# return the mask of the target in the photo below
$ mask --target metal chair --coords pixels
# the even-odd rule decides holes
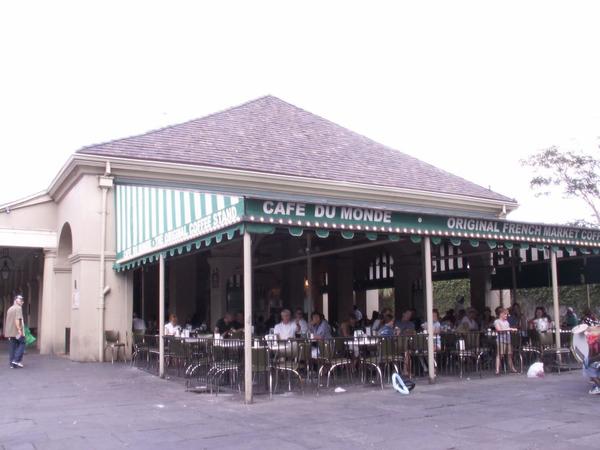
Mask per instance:
[[[481,376],[479,368],[480,361],[483,353],[480,347],[480,332],[466,332],[458,335],[457,340],[457,348],[452,353],[453,356],[458,359],[459,367],[459,375],[462,379],[464,372],[464,363],[470,360],[475,360],[475,371]]]
[[[543,362],[548,357],[550,357],[551,364],[547,364],[550,366],[554,366],[560,375],[561,368],[569,366],[563,363],[563,357],[567,358],[572,355],[570,348],[570,344],[566,347],[557,348],[555,344],[555,332],[550,331],[542,333],[539,333],[540,355]]]
[[[132,366],[138,362],[138,358],[148,351],[148,346],[145,339],[144,332],[142,331],[134,331],[133,334],[132,352],[131,363]]]
[[[243,356],[243,342],[231,339],[220,339],[214,341],[212,347],[212,353],[211,357],[212,361],[211,367],[207,374],[207,380],[211,394],[214,387],[217,396],[221,385],[221,381],[226,374],[229,378],[231,387],[237,386],[238,391],[241,392],[241,387],[239,374],[241,369]]]
[[[317,356],[315,359],[318,365],[317,378],[317,392],[321,385],[321,379],[325,371],[327,371],[327,382],[326,386],[329,387],[330,382],[330,378],[337,368],[345,368],[349,378],[351,378],[352,369],[355,361],[350,357],[348,352],[344,345],[345,339],[339,338],[333,338],[319,341],[317,345]]]
[[[114,330],[105,330],[105,352],[109,347],[111,351],[111,363],[114,364],[115,354],[116,351],[116,357],[118,362],[119,350],[122,349],[124,353],[126,344],[124,342],[120,342],[119,336],[119,332]],[[125,362],[125,355],[123,355],[123,359]]]
[[[175,366],[176,372],[178,377],[181,376],[182,370],[186,367],[187,363],[187,347],[184,340],[178,338],[172,337],[169,341],[168,351],[165,356],[168,358],[169,366]]]
[[[291,379],[290,375],[294,374],[298,379],[302,393],[304,393],[304,388],[305,378],[302,377],[301,372],[304,368],[306,372],[306,379],[310,371],[311,349],[309,341],[295,340],[279,341],[279,347],[284,346],[283,350],[279,350],[275,353],[272,366],[275,376],[275,391],[277,390],[279,379],[279,372],[287,373],[288,377],[288,390],[291,391]]]
[[[186,385],[186,390],[208,390],[208,375],[211,368],[212,339],[202,339],[197,342],[185,344],[188,346],[188,361],[185,369]],[[196,384],[192,387],[192,381],[196,379]]]
[[[267,378],[268,386],[269,398],[272,398],[273,388],[273,373],[270,361],[269,350],[267,346],[263,347],[252,347],[252,366],[253,384],[259,376],[263,375]]]

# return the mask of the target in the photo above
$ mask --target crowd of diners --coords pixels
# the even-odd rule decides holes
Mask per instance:
[[[322,313],[315,311],[308,317],[300,307],[293,310],[285,309],[273,314],[266,320],[261,316],[253,321],[254,336],[262,336],[275,333],[282,340],[311,334],[325,338],[338,336],[343,337],[353,336],[355,330],[368,330],[369,334],[384,336],[415,334],[426,330],[426,321],[422,319],[414,308],[403,309],[397,316],[391,308],[373,312],[370,319],[364,316],[358,307],[354,306],[352,310],[340,321],[330,325]],[[499,330],[498,318],[508,322],[508,328],[518,331],[536,330],[540,333],[555,329],[555,323],[543,306],[537,306],[532,317],[526,318],[517,302],[508,308],[499,307],[493,312],[486,306],[481,312],[473,308],[448,309],[442,317],[437,309],[433,309],[433,332],[437,334],[445,332],[459,332]],[[227,312],[216,323],[212,331],[224,337],[240,336],[243,331],[244,316],[242,312],[232,313]],[[567,307],[565,316],[561,318],[561,329],[568,330],[581,323],[592,325],[598,323],[598,319],[590,309],[584,310],[580,320],[572,307]],[[199,326],[192,319],[180,324],[176,314],[170,314],[164,326],[164,334],[168,336],[178,335],[183,328],[211,332],[205,325]],[[133,330],[138,332],[156,330],[155,323],[148,324],[134,313],[133,322]],[[458,300],[457,305],[463,305],[464,301]]]
[[[321,312],[313,311],[308,318],[300,307],[293,310],[283,309],[277,314],[272,314],[266,322],[263,317],[258,317],[253,323],[253,335],[258,336],[272,335],[282,340],[308,337],[314,341],[336,337],[353,337],[358,329],[370,336],[408,336],[427,332],[427,322],[421,319],[414,308],[403,309],[398,316],[389,308],[373,312],[370,319],[364,316],[356,305],[339,323],[330,324]],[[501,359],[506,358],[510,372],[517,372],[513,363],[512,346],[510,332],[517,332],[526,337],[529,331],[543,333],[555,329],[555,323],[542,306],[537,306],[531,319],[526,317],[518,303],[514,303],[510,308],[499,307],[493,312],[487,307],[481,311],[471,308],[448,309],[441,318],[438,309],[432,309],[434,344],[436,351],[441,349],[441,333],[496,332],[496,359],[495,363],[496,375],[500,373]],[[244,317],[242,311],[236,314],[226,313],[217,321],[213,329],[215,337],[243,339],[244,333]],[[590,309],[584,310],[580,320],[573,308],[567,307],[565,316],[561,318],[561,330],[568,330],[580,324],[599,327],[600,322]],[[195,327],[188,321],[183,325],[179,324],[177,316],[170,313],[168,322],[164,326],[164,336],[185,336],[184,330],[194,330],[198,333],[209,331],[206,326]],[[156,331],[148,327],[143,319],[134,314],[133,321],[133,332],[142,333]],[[404,365],[403,373],[410,373],[410,367]],[[462,306],[465,302],[461,299],[456,305]],[[406,358],[404,363],[410,363],[410,358]],[[600,390],[599,382],[596,390]]]

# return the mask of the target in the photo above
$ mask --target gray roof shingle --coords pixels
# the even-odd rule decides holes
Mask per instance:
[[[143,134],[83,148],[78,153],[115,157],[183,163],[339,181],[463,195],[486,199],[510,202],[514,200],[444,171],[422,161],[376,142],[272,96],[266,96],[233,108],[184,123],[160,129]]]

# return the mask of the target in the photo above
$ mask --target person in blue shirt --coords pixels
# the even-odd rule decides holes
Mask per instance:
[[[379,336],[394,336],[395,334],[395,319],[393,315],[388,313],[389,314],[384,315],[383,320],[384,325],[379,329]]]
[[[327,321],[322,317],[321,313],[314,311],[311,316],[311,322],[309,327],[309,331],[313,334],[313,339],[330,339],[332,336],[331,328]]]

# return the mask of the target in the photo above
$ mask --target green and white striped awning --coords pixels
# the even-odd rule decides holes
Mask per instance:
[[[128,266],[131,262],[159,252],[165,252],[201,237],[211,235],[220,230],[224,230],[240,222],[244,213],[244,201],[242,197],[195,191],[123,184],[117,184],[115,189],[116,233],[117,248],[116,267]]]

